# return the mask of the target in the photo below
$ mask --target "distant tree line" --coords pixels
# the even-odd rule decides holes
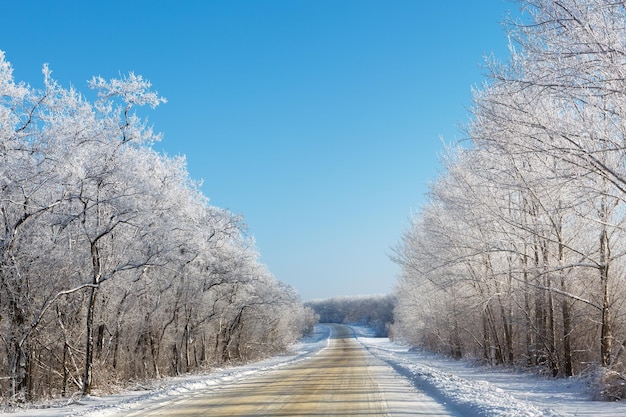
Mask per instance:
[[[372,296],[364,296],[336,297],[328,299],[309,301],[305,302],[305,306],[310,307],[319,317],[319,322],[324,323],[337,323],[361,325],[368,326],[375,330],[378,336],[386,336],[388,327],[393,321],[393,314],[395,303],[395,295],[376,295]]]
[[[155,107],[163,102],[147,81],[134,74],[108,81],[96,76],[89,84],[97,95],[92,102],[72,88],[62,88],[44,66],[44,86],[40,90],[14,80],[11,67],[0,50],[0,352],[0,400],[7,403],[88,393],[114,383],[179,374],[222,364],[255,359],[280,352],[300,337],[305,325],[305,310],[295,290],[275,280],[262,264],[239,216],[211,205],[187,172],[184,158],[161,155],[150,146],[160,138],[135,111],[140,105]]]
[[[480,357],[487,363],[534,367],[556,377],[583,373],[594,367],[605,381],[604,398],[623,398],[623,379],[626,375],[626,256],[626,9],[623,2],[600,0],[519,0],[524,17],[508,25],[512,59],[507,63],[487,62],[488,81],[474,93],[473,117],[467,128],[468,143],[449,149],[443,161],[445,169],[431,187],[426,205],[414,216],[393,257],[404,269],[397,289],[396,333],[410,342],[457,357]]]

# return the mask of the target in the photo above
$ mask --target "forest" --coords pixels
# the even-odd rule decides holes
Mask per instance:
[[[300,337],[313,313],[305,309],[294,289],[276,280],[259,260],[253,239],[248,236],[242,217],[212,205],[188,174],[184,158],[161,155],[152,146],[160,137],[140,114],[165,102],[144,78],[133,73],[110,80],[93,77],[85,94],[58,84],[44,65],[42,89],[14,80],[12,67],[0,50],[0,352],[0,401],[11,404],[42,399],[105,392],[113,385],[149,378],[158,378],[278,354]]]
[[[510,59],[503,63],[493,58],[486,59],[486,82],[474,89],[470,120],[465,130],[467,140],[446,147],[440,175],[431,184],[426,204],[414,215],[391,256],[403,269],[398,285],[394,334],[412,343],[459,358],[476,358],[490,364],[527,367],[554,377],[598,373],[605,383],[604,398],[623,398],[626,354],[626,199],[626,3],[603,0],[519,0],[521,15],[507,19],[506,33],[510,40]]]
[[[337,323],[366,326],[375,331],[377,337],[387,337],[389,327],[393,322],[393,315],[395,303],[395,297],[392,293],[387,295],[355,296],[334,297],[327,299],[318,299],[304,302],[304,306],[314,311],[314,320],[321,323]]]

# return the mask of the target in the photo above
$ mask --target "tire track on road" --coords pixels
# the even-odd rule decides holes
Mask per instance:
[[[136,417],[159,416],[272,416],[277,417],[316,416],[454,416],[444,406],[412,387],[409,382],[394,371],[386,364],[374,357],[356,341],[350,328],[340,325],[333,325],[333,330],[329,346],[313,357],[289,366],[279,368],[210,390],[200,390],[183,397],[145,404],[142,410],[132,410],[124,415]]]

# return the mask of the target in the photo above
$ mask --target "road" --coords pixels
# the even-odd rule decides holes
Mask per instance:
[[[444,406],[412,387],[408,381],[383,362],[372,356],[353,336],[352,330],[346,326],[334,325],[329,346],[316,355],[298,363],[269,371],[230,384],[226,384],[217,389],[198,391],[183,397],[144,404],[142,410],[127,410],[125,416],[136,416],[312,416],[454,416]]]

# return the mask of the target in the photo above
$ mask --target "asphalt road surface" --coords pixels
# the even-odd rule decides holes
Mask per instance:
[[[229,384],[225,384],[217,389],[196,391],[192,394],[177,398],[146,403],[141,410],[127,410],[125,415],[132,416],[316,416],[454,416],[444,406],[414,388],[390,367],[370,354],[356,341],[350,328],[335,324],[328,348],[301,362],[266,372]]]

